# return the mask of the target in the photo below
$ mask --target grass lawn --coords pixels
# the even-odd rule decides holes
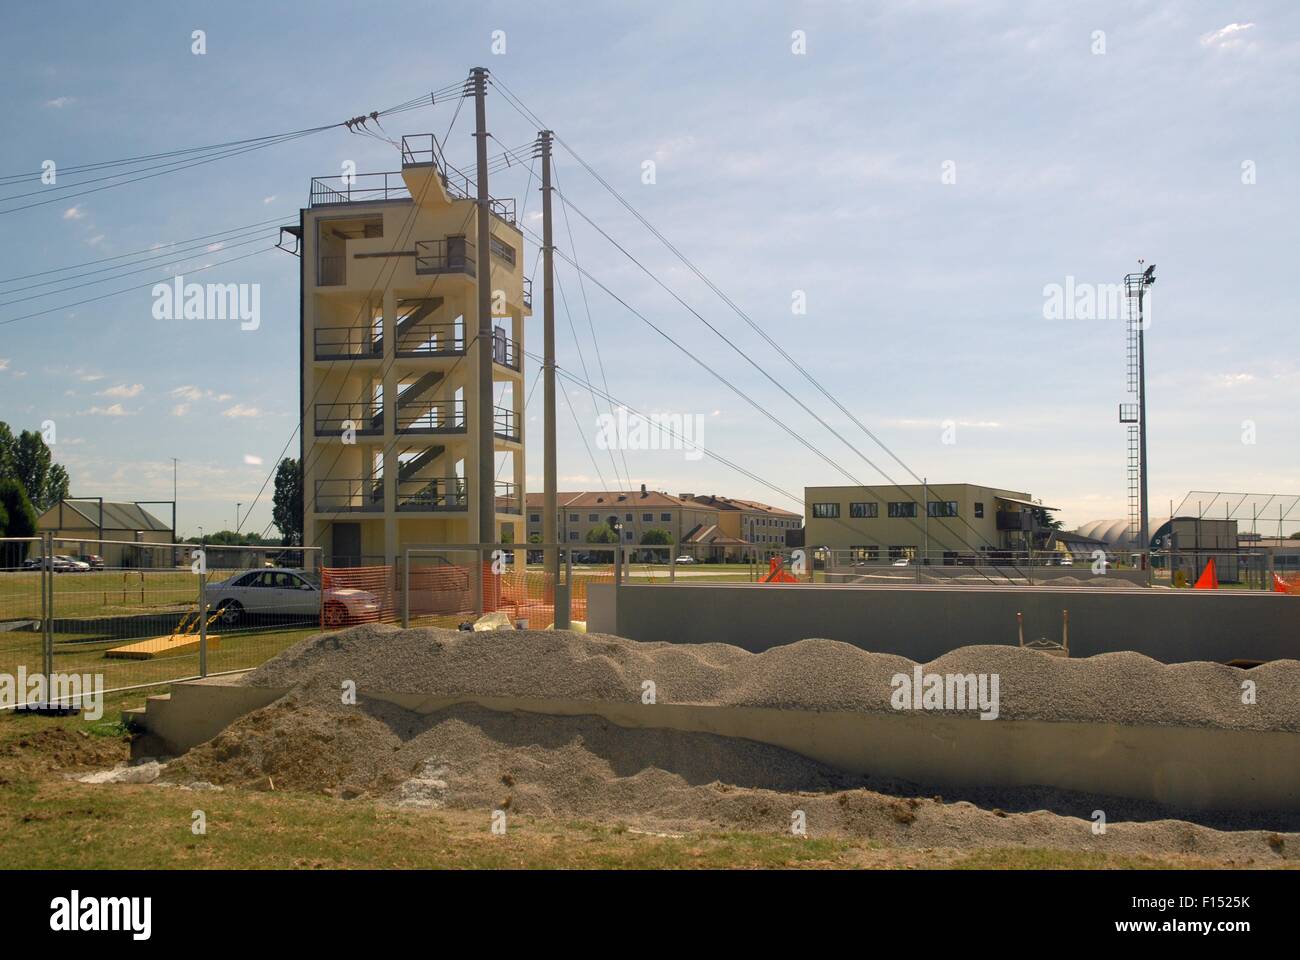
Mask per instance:
[[[109,697],[104,718],[94,723],[76,717],[0,716],[0,869],[43,868],[141,869],[204,868],[997,868],[1059,869],[1201,867],[1210,865],[1187,858],[1126,857],[1031,848],[966,851],[889,847],[864,839],[730,832],[661,836],[633,832],[616,825],[514,815],[504,836],[492,835],[484,812],[395,810],[364,799],[345,801],[322,796],[265,791],[187,791],[171,787],[81,784],[66,779],[61,771],[103,769],[128,757],[128,741],[117,717],[121,708],[143,702],[143,692]],[[191,828],[194,810],[204,811],[207,834],[195,836]]]

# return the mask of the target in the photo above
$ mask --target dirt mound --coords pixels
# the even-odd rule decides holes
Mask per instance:
[[[466,632],[428,628],[404,630],[378,624],[305,639],[246,676],[243,684],[287,688],[310,682],[338,688],[343,681],[352,680],[359,691],[530,697],[640,703],[645,681],[653,681],[658,703],[731,705],[824,711],[894,712],[890,702],[896,674],[913,675],[916,663],[901,656],[873,653],[833,640],[809,639],[754,654],[727,644],[642,643],[607,635],[546,631]],[[1219,664],[1202,662],[1168,665],[1129,651],[1078,659],[1059,658],[1013,646],[987,645],[959,648],[921,666],[923,673],[997,675],[1001,718],[1300,731],[1300,661],[1275,661],[1247,672]],[[1254,683],[1254,703],[1243,703],[1243,682]]]
[[[165,778],[177,782],[200,780],[258,788],[323,791],[345,798],[369,796],[399,805],[481,810],[486,824],[491,812],[612,822],[650,831],[745,830],[786,833],[801,810],[810,835],[864,836],[896,846],[969,848],[1023,846],[1133,854],[1178,853],[1231,862],[1275,862],[1300,850],[1300,836],[1250,830],[1229,832],[1160,817],[1168,813],[1148,805],[1045,790],[981,791],[945,801],[912,784],[851,776],[773,746],[698,733],[620,728],[598,717],[558,717],[496,712],[463,704],[424,717],[382,702],[364,701],[357,707],[342,706],[332,688],[301,689],[238,723],[167,767]],[[1092,814],[1104,809],[1110,822],[1104,836],[1093,833]]]

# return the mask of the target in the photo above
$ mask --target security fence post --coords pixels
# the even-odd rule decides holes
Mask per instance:
[[[410,550],[408,547],[404,555],[402,567],[402,629],[409,629],[410,625],[409,609],[410,571],[410,563],[411,557]]]
[[[203,559],[200,564],[198,576],[199,643],[199,672],[201,677],[207,677],[207,664],[208,642],[207,632],[208,620],[208,602],[206,588],[206,551],[204,551]]]
[[[46,697],[47,703],[53,690],[54,670],[53,658],[54,616],[54,594],[53,541],[51,532],[46,531],[42,535],[41,547],[43,556],[41,562],[42,602],[42,671],[45,675],[46,683]]]

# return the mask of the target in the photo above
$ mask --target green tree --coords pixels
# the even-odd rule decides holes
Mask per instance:
[[[50,451],[40,433],[35,431],[24,431],[18,436],[14,456],[14,468],[15,478],[21,484],[34,505],[39,506],[43,500],[52,460]]]
[[[672,537],[668,530],[661,528],[650,528],[643,533],[640,543],[643,545],[670,545],[672,542]]]
[[[585,542],[593,544],[614,544],[618,543],[618,537],[616,532],[606,523],[590,529],[585,536]]]
[[[23,486],[16,479],[2,479],[0,483],[0,513],[4,513],[4,526],[0,533],[7,537],[34,537],[37,532],[37,514]],[[0,566],[11,568],[20,566],[26,556],[30,543],[11,543],[0,545]]]
[[[303,534],[303,502],[302,475],[299,462],[293,458],[283,458],[278,465],[274,481],[273,507],[272,518],[274,524],[281,533],[285,545],[301,545]]]
[[[16,479],[15,466],[16,440],[11,429],[7,423],[0,421],[0,480],[9,479]]]
[[[68,498],[70,494],[70,477],[65,467],[57,463],[51,463],[43,493],[37,506],[38,510],[42,512],[57,504],[62,500]]]

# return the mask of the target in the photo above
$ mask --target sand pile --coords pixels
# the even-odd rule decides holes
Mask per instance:
[[[429,628],[406,630],[376,624],[306,639],[246,676],[245,685],[289,688],[314,681],[338,691],[343,680],[352,680],[359,691],[534,697],[640,703],[644,681],[654,681],[657,703],[734,705],[822,711],[839,710],[891,713],[892,678],[900,673],[912,676],[917,663],[900,656],[867,652],[838,641],[811,639],[753,654],[728,644],[681,645],[637,642],[611,636],[545,631],[471,633]],[[986,645],[961,648],[921,665],[923,673],[998,675],[1001,718],[1300,731],[1300,661],[1275,661],[1247,672],[1208,662],[1167,665],[1130,651],[1066,660],[1013,646]],[[1255,704],[1242,703],[1242,681],[1255,683]]]

